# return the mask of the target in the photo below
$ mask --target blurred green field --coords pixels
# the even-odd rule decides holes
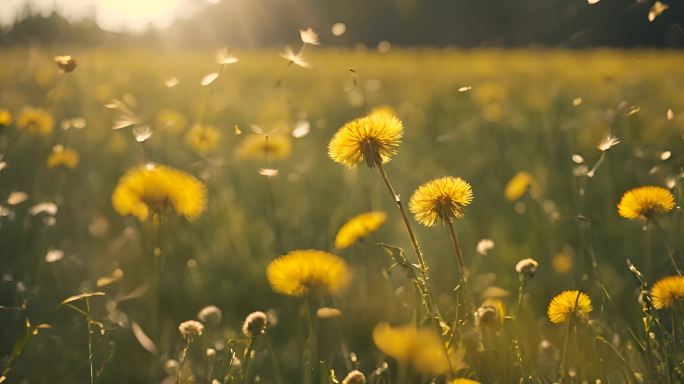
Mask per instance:
[[[214,304],[223,310],[223,320],[191,348],[186,382],[209,383],[226,375],[231,359],[229,339],[239,339],[243,318],[253,310],[272,311],[279,320],[268,332],[273,354],[262,345],[252,364],[262,383],[302,383],[302,353],[308,336],[303,302],[271,292],[264,269],[274,257],[294,249],[324,249],[342,256],[354,270],[350,287],[320,304],[341,309],[342,317],[320,321],[320,357],[335,370],[340,381],[352,367],[342,352],[355,352],[359,369],[368,375],[387,360],[392,383],[401,382],[395,363],[376,349],[370,334],[379,321],[402,324],[412,321],[412,286],[401,267],[386,272],[392,261],[380,242],[411,250],[400,216],[376,171],[361,167],[350,171],[328,159],[327,142],[344,123],[380,106],[389,106],[404,123],[405,135],[397,154],[385,168],[405,203],[419,184],[443,175],[459,176],[472,184],[474,201],[456,227],[470,275],[470,289],[477,306],[486,297],[501,297],[507,312],[524,326],[516,333],[528,359],[537,367],[538,382],[553,382],[565,327],[546,320],[547,302],[564,289],[581,289],[590,295],[595,307],[590,317],[603,336],[647,382],[655,382],[629,334],[629,329],[645,340],[638,282],[625,263],[629,258],[650,282],[674,273],[663,239],[639,222],[618,217],[616,206],[625,190],[643,185],[661,185],[671,190],[679,203],[683,200],[684,130],[684,53],[663,51],[393,50],[388,53],[316,49],[304,52],[313,68],[289,67],[273,50],[234,52],[240,61],[225,66],[213,84],[201,86],[202,77],[219,69],[211,52],[176,52],[137,50],[67,52],[79,62],[73,73],[60,74],[51,57],[58,52],[22,50],[0,52],[0,109],[8,109],[16,120],[26,106],[44,108],[55,118],[55,130],[46,136],[23,133],[12,123],[1,131],[0,142],[5,167],[0,171],[0,352],[11,365],[7,383],[83,383],[89,380],[87,327],[82,315],[58,303],[81,292],[104,291],[106,296],[89,298],[93,317],[106,331],[94,334],[94,359],[98,382],[162,382],[166,359],[176,359],[182,346],[176,328],[181,321],[194,319],[201,308]],[[208,189],[207,209],[195,222],[169,216],[158,231],[153,224],[118,215],[112,208],[111,194],[126,169],[149,160],[184,170],[204,180]],[[412,222],[427,259],[440,310],[445,319],[453,318],[458,272],[447,227],[426,228]],[[339,252],[334,249],[335,233],[348,218],[371,209],[388,212],[387,223],[363,242]],[[291,152],[284,159],[243,159],[237,150],[256,125],[291,142]],[[578,376],[569,382],[591,382],[608,376],[611,382],[637,382],[624,374],[625,366],[591,358],[593,346],[587,345],[572,364]],[[515,382],[506,359],[490,357],[461,373],[486,384]],[[112,129],[120,113],[104,106],[114,100],[123,100],[142,124],[152,127],[153,135],[141,146],[129,128]],[[213,124],[221,133],[216,147],[201,153],[188,144],[187,133],[194,123]],[[519,284],[515,263],[528,256],[540,262],[536,277],[529,282],[521,314],[514,314]],[[149,300],[155,243],[167,258],[160,284],[159,321],[153,319]],[[684,214],[679,206],[660,220],[673,250],[684,250]],[[534,179],[530,191],[517,201],[506,200],[503,190],[512,176],[524,170]],[[56,144],[75,150],[81,159],[75,169],[47,167],[47,159]],[[12,349],[25,332],[25,321],[52,326],[29,339],[19,356],[11,362]],[[585,175],[601,156],[597,143],[609,133],[622,141],[610,150],[592,178]],[[130,329],[135,321],[156,343],[158,355],[145,351]],[[206,347],[214,345],[218,350],[213,377],[208,377],[202,356]],[[178,111],[180,128],[165,127],[158,116],[166,110]],[[32,214],[30,208],[45,201],[57,204],[57,215]],[[594,252],[601,277],[616,305],[607,300],[589,260]],[[86,128],[60,129],[63,120],[83,117]],[[480,239],[492,239],[495,245],[485,256],[475,250]],[[97,281],[118,269],[123,271],[110,283],[98,287]],[[62,249],[64,258],[48,263],[46,253]],[[268,179],[257,172],[262,168],[278,169],[278,176]],[[25,192],[28,198],[21,201],[12,192]],[[179,83],[170,88],[164,83],[172,77]],[[681,367],[682,355],[671,356]]]

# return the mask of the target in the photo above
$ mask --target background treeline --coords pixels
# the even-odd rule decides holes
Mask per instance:
[[[56,12],[49,15],[40,15],[27,8],[13,25],[0,30],[0,45],[47,44],[104,45],[116,43],[189,47],[213,47],[224,44],[240,47],[275,46],[297,41],[296,29],[310,26],[319,31],[326,45],[350,46],[360,43],[372,46],[381,41],[388,41],[395,45],[480,47],[485,46],[550,46],[573,47],[607,46],[624,47],[684,47],[684,1],[664,1],[670,8],[651,23],[647,17],[654,0],[603,0],[591,6],[584,0],[347,0],[225,0],[217,4],[211,5],[163,30],[151,29],[141,35],[117,34],[101,30],[92,19],[70,22]],[[330,28],[337,21],[347,25],[347,32],[338,38],[331,35]]]

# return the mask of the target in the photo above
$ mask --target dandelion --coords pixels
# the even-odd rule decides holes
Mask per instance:
[[[618,138],[609,134],[601,140],[597,145],[598,149],[603,152],[607,151],[614,146],[615,146],[621,142],[622,141]]]
[[[157,221],[169,209],[191,221],[197,218],[205,209],[207,197],[206,188],[203,183],[193,176],[183,171],[162,165],[154,164],[149,164],[131,168],[121,178],[112,195],[112,203],[116,212],[123,216],[132,215],[142,222],[151,217]]]
[[[466,367],[466,365],[462,360],[462,352],[451,349],[447,352],[446,348],[438,334],[429,329],[417,329],[412,325],[408,324],[403,326],[393,327],[387,323],[379,323],[373,330],[372,338],[377,348],[387,355],[400,362],[411,363],[416,370],[422,373],[430,375],[440,375]]]
[[[396,152],[403,135],[403,124],[396,116],[384,113],[372,113],[364,117],[358,118],[344,125],[335,135],[329,143],[328,148],[329,157],[336,162],[351,168],[355,167],[357,164],[365,161],[368,167],[372,168],[377,165],[388,163]]]
[[[650,294],[653,305],[656,309],[673,308],[676,302],[684,300],[684,276],[667,276],[657,281],[652,288]]]
[[[279,55],[290,63],[287,64],[294,64],[303,68],[311,68],[310,64],[303,56],[302,52],[295,53],[290,46],[286,46],[283,51]]]
[[[185,116],[179,112],[171,109],[162,109],[157,115],[157,127],[163,130],[167,130],[172,133],[178,133],[185,129],[187,125],[187,120]]]
[[[342,384],[365,384],[366,380],[365,376],[362,372],[357,370],[352,370],[354,371],[349,372],[347,376],[343,379]]]
[[[201,309],[198,313],[197,318],[204,323],[208,324],[217,325],[221,322],[222,318],[222,313],[221,309],[213,305],[209,305]]]
[[[294,250],[272,261],[268,266],[266,271],[268,280],[272,288],[276,292],[286,295],[298,297],[311,293],[334,294],[348,284],[350,272],[344,260],[337,256],[324,251],[314,250]]]
[[[567,321],[573,316],[584,319],[592,310],[591,300],[586,293],[575,290],[567,290],[562,292],[553,298],[548,305],[547,314],[550,321],[554,323],[562,323]]]
[[[344,249],[349,247],[356,243],[358,240],[366,237],[377,230],[386,220],[386,212],[376,211],[363,213],[352,218],[343,225],[338,232],[335,239],[335,247],[338,249]]]
[[[153,132],[149,126],[143,125],[145,126],[135,126],[132,131],[133,134],[136,141],[136,142],[143,143],[152,136]]]
[[[449,384],[481,384],[481,383],[474,380],[469,379],[465,378],[458,378],[456,379],[451,381]]]
[[[48,168],[56,168],[62,166],[66,168],[73,169],[79,164],[79,154],[74,150],[70,148],[66,148],[61,145],[55,145],[47,159],[47,164]]]
[[[218,145],[221,135],[220,131],[215,127],[211,125],[201,124],[194,124],[186,136],[186,141],[190,147],[198,153],[203,155],[215,149]]]
[[[311,28],[309,28],[305,30],[300,30],[300,37],[303,43],[305,44],[316,45],[320,45],[320,40],[319,42],[318,34]]]
[[[524,275],[530,278],[534,277],[539,264],[537,261],[531,258],[526,258],[521,260],[516,264],[515,269],[518,274]]]
[[[530,188],[532,184],[533,180],[530,174],[524,171],[517,173],[510,179],[506,185],[504,194],[506,199],[509,201],[514,202],[518,200],[525,195]]]
[[[56,57],[55,55],[54,60],[60,70],[64,73],[70,73],[76,68],[77,64],[73,57],[69,55],[61,55]]]
[[[197,321],[193,320],[189,320],[181,323],[178,328],[181,336],[185,338],[186,340],[191,341],[196,337],[201,336],[204,330],[203,324]]]
[[[279,171],[278,169],[268,168],[261,168],[258,170],[258,174],[270,179],[279,175]]]
[[[13,119],[10,111],[5,109],[0,109],[0,128],[6,127],[12,124]]]
[[[652,217],[657,214],[665,213],[671,211],[675,205],[674,197],[670,191],[662,187],[656,186],[643,186],[626,191],[617,206],[619,215],[628,219],[647,219]]]
[[[463,217],[465,213],[465,207],[469,205],[473,198],[472,188],[469,183],[458,177],[445,176],[444,177],[432,180],[418,187],[412,196],[409,202],[409,208],[418,222],[428,227],[433,227],[436,223],[438,219],[443,222],[450,222],[454,219],[458,219]]]
[[[17,119],[16,123],[17,127],[28,132],[29,134],[34,135],[46,136],[52,133],[54,128],[54,119],[47,111],[29,106],[23,108]]]
[[[659,1],[656,1],[649,10],[648,16],[648,20],[649,22],[653,22],[658,16],[668,9],[669,9],[669,6]]]
[[[256,311],[249,314],[244,320],[242,328],[242,332],[245,336],[253,338],[265,332],[268,326],[268,317],[265,313],[260,311]]]
[[[478,254],[485,256],[487,255],[489,251],[495,247],[495,244],[493,240],[489,239],[481,239],[478,243],[476,247],[476,250]]]
[[[239,158],[245,160],[263,159],[265,157],[269,159],[285,159],[291,154],[291,141],[287,136],[278,134],[251,134],[246,136],[235,151],[235,155]]]

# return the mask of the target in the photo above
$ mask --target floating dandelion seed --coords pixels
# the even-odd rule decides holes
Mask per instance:
[[[476,249],[477,253],[484,256],[488,254],[488,250],[489,251],[495,247],[495,244],[493,240],[489,239],[481,239],[478,243],[476,247]]]
[[[309,134],[310,130],[310,125],[309,121],[305,120],[300,120],[295,123],[294,131],[293,129],[292,134],[292,136],[296,138],[300,138],[304,137]]]
[[[24,192],[20,191],[13,191],[15,192],[11,192],[7,199],[7,204],[12,205],[17,205],[21,203],[22,203],[28,199],[28,194]]]
[[[215,58],[216,62],[220,65],[229,65],[238,62],[238,58],[230,54],[229,55],[228,49],[224,47],[224,48],[220,50],[216,53]]]
[[[258,171],[259,174],[268,178],[272,178],[279,175],[279,171],[278,169],[266,168],[260,168]]]
[[[243,133],[242,132],[238,125],[236,124],[235,123],[234,128],[235,135],[239,135]]]
[[[291,296],[300,297],[310,293],[333,294],[347,285],[350,272],[344,260],[337,256],[324,251],[314,250],[294,250],[270,262],[267,268],[266,272],[269,283],[275,292]]]
[[[295,53],[290,46],[285,46],[284,51],[279,54],[280,56],[291,63],[304,68],[311,68],[311,65],[304,58],[301,52]]]
[[[46,213],[48,215],[53,216],[57,214],[58,209],[57,205],[51,202],[44,202],[35,205],[29,208],[29,213],[33,216],[35,216],[42,213]]]
[[[573,316],[584,320],[592,310],[591,300],[586,293],[575,290],[567,290],[559,294],[552,299],[548,305],[547,314],[550,321],[554,323],[560,323],[568,321]]]
[[[628,219],[647,219],[654,215],[669,212],[675,207],[675,200],[673,194],[668,190],[662,187],[656,186],[642,186],[628,191],[623,195],[617,207],[619,215]]]
[[[650,293],[653,305],[655,309],[674,308],[676,302],[684,300],[684,276],[667,276],[657,281],[653,286]]]
[[[194,220],[205,210],[207,197],[206,188],[202,182],[186,172],[162,165],[154,164],[149,164],[131,168],[121,178],[112,195],[112,203],[116,212],[124,216],[132,215],[142,222],[150,217],[156,219],[169,210],[173,211],[189,220]]]
[[[122,269],[118,268],[116,268],[110,275],[98,278],[96,282],[96,286],[99,287],[103,287],[111,284],[117,281],[118,281],[124,277],[124,273]]]
[[[342,315],[342,311],[336,308],[328,307],[320,307],[316,312],[316,316],[321,319],[327,319],[339,317]]]
[[[674,117],[674,113],[672,109],[670,108],[669,108],[666,113],[666,117],[668,121],[671,120],[673,120]]]
[[[609,134],[601,140],[597,145],[597,147],[599,150],[604,152],[607,151],[614,146],[620,143],[621,141],[620,139],[616,137]]]
[[[573,154],[571,158],[574,163],[579,165],[584,163],[584,159],[581,155],[577,154]]]
[[[669,8],[669,6],[657,0],[649,10],[648,16],[648,20],[649,22],[653,22],[656,18]]]
[[[377,230],[386,220],[387,216],[385,212],[377,211],[359,214],[348,221],[339,229],[335,239],[335,247],[338,249],[344,249],[349,247],[356,243],[359,240],[366,237]]]
[[[577,97],[572,100],[572,104],[575,108],[576,107],[582,104],[583,100],[581,97]]]
[[[152,130],[149,126],[145,125],[146,126],[135,126],[132,131],[135,139],[137,142],[142,143],[144,142],[152,136],[153,132]]]
[[[168,88],[172,88],[178,85],[180,81],[179,80],[177,77],[170,77],[164,80],[164,82],[165,86]]]
[[[54,60],[60,70],[64,73],[70,73],[76,68],[77,64],[73,57],[69,55],[61,55],[56,57],[55,55]]]
[[[213,72],[208,74],[203,77],[200,83],[203,86],[207,86],[211,84],[219,77],[219,73],[217,72]]]
[[[601,1],[599,0],[587,0],[587,2],[589,5],[593,5],[598,3],[599,2]]]
[[[409,210],[414,214],[415,220],[427,227],[431,227],[435,225],[438,220],[445,222],[462,218],[465,213],[465,208],[472,202],[473,198],[472,188],[469,183],[458,177],[446,176],[425,183],[418,187],[410,199],[409,204]]]
[[[331,159],[352,169],[359,163],[364,162],[371,168],[381,163],[388,163],[396,152],[403,135],[403,123],[391,113],[371,113],[370,115],[356,119],[344,125],[335,135],[328,144],[328,154]]]
[[[300,37],[303,43],[305,44],[316,45],[320,45],[320,44],[317,33],[311,28],[309,28],[305,30],[300,30]]]
[[[64,253],[62,250],[58,249],[50,249],[45,256],[45,260],[47,263],[51,263],[56,262],[64,258]]]
[[[664,161],[669,159],[671,157],[672,153],[671,151],[662,151],[660,155],[660,160]]]
[[[341,22],[336,22],[338,23],[333,24],[331,28],[331,32],[334,36],[338,37],[343,35],[346,31],[347,28],[345,24]]]
[[[462,86],[458,88],[458,92],[466,92],[471,90],[472,88],[472,86]]]

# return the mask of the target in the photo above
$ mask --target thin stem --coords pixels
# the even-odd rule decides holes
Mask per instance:
[[[178,380],[178,384],[182,384],[183,372],[183,368],[189,347],[192,341],[192,339],[186,339],[186,343],[185,346],[181,352],[181,354],[179,359]]]
[[[560,370],[560,382],[563,384],[566,372],[567,348],[570,330],[572,319],[568,319],[566,326],[565,333],[563,344],[561,361]]]
[[[314,384],[312,379],[317,371],[316,367],[317,353],[316,317],[314,306],[314,299],[311,293],[308,298],[308,357],[307,355],[308,365],[305,369],[304,384]]]
[[[268,334],[264,334],[263,337],[264,337],[266,341],[269,354],[271,356],[272,366],[274,372],[275,378],[277,384],[282,384],[281,373],[277,357],[271,343],[269,337],[268,339]]]
[[[665,232],[663,228],[657,219],[653,218],[651,220],[660,236],[663,242],[672,263],[678,275],[682,275],[681,271],[675,259],[674,253],[672,249],[670,248],[668,239]]]
[[[90,375],[90,384],[94,384],[95,380],[94,377],[93,358],[92,335],[93,331],[91,325],[90,306],[88,297],[85,298],[87,316],[86,316],[88,336],[88,355]]]
[[[252,368],[253,364],[251,364],[253,359],[252,356],[257,352],[255,352],[260,344],[263,337],[263,334],[260,338],[260,335],[255,335],[257,336],[252,337],[245,356],[245,366],[244,373],[243,384],[251,382],[251,378]]]

